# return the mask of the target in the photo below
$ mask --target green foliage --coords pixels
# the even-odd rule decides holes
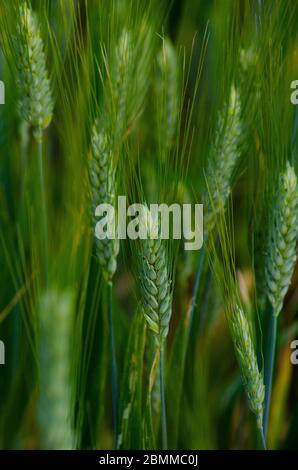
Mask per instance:
[[[142,437],[140,430],[142,427],[142,392],[143,366],[145,339],[146,330],[143,318],[140,312],[136,312],[134,319],[131,326],[130,335],[127,347],[123,376],[122,389],[122,394],[120,408],[120,432],[118,436],[118,440],[117,445],[119,449],[142,449]]]
[[[289,364],[290,345],[297,332],[297,109],[290,103],[291,81],[297,79],[298,1],[288,0],[253,2],[245,0],[183,2],[131,0],[0,1],[0,81],[4,80],[6,104],[0,107],[0,340],[5,343],[6,365],[0,367],[0,448],[156,449],[169,448],[246,448],[267,447],[297,447],[297,410],[294,405],[297,370]],[[204,204],[204,244],[202,252],[186,252],[179,240],[161,240],[158,224],[155,240],[99,240],[95,237],[96,207],[101,203],[116,204],[118,195],[126,195],[128,203]],[[145,213],[145,229],[155,224]]]
[[[41,447],[45,449],[67,450],[73,448],[73,431],[71,427],[70,387],[71,361],[71,342],[73,307],[73,296],[69,293],[59,293],[49,290],[41,299],[39,311],[39,320],[38,345],[39,355],[38,359],[39,363],[39,393],[38,414],[40,427],[41,443]]]

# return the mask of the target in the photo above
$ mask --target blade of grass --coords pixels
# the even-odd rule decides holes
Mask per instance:
[[[143,433],[139,431],[142,429],[142,399],[143,377],[143,365],[146,331],[145,323],[141,314],[138,310],[134,316],[130,330],[129,338],[126,353],[123,376],[121,387],[120,416],[120,426],[117,445],[118,449],[134,449],[142,449],[143,439]]]
[[[115,342],[114,334],[113,315],[113,295],[112,297],[113,288],[112,283],[107,283],[107,309],[108,315],[109,337],[110,352],[111,370],[112,401],[113,417],[114,438],[116,447],[118,432],[118,418],[119,398],[118,375],[116,355]]]
[[[166,451],[168,447],[167,430],[166,406],[165,399],[164,376],[164,346],[162,345],[160,349],[159,374],[160,372],[160,395],[161,399],[162,417],[162,449]]]
[[[41,207],[41,212],[42,234],[42,245],[44,251],[42,259],[44,260],[44,274],[45,284],[47,287],[48,279],[48,237],[47,216],[46,193],[45,186],[43,158],[43,147],[42,140],[38,140],[38,157],[39,179],[40,185]]]
[[[267,434],[269,414],[270,404],[272,389],[272,385],[274,368],[274,364],[276,348],[277,327],[278,319],[273,313],[273,309],[270,307],[269,313],[270,317],[269,324],[269,329],[268,340],[266,349],[265,366],[265,372],[264,376],[265,390],[264,414],[263,423],[263,432],[266,439]]]

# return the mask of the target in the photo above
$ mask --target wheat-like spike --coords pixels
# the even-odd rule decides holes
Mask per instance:
[[[244,112],[243,118],[246,122],[246,124],[243,128],[244,137],[243,138],[244,146],[246,141],[245,133],[247,133],[251,130],[253,121],[254,122],[259,102],[261,98],[260,80],[258,78],[258,64],[259,54],[255,45],[248,47],[240,50],[239,59],[239,71],[237,83],[238,83],[238,88],[241,94],[241,102]]]
[[[242,309],[237,306],[231,321],[231,331],[237,357],[243,380],[244,386],[248,400],[249,406],[252,411],[256,416],[259,429],[262,430],[263,414],[265,390],[263,379],[263,377],[258,368],[257,359],[248,322]]]
[[[132,70],[130,81],[130,94],[128,102],[128,122],[130,126],[140,114],[144,106],[146,94],[150,85],[151,73],[151,62],[153,54],[152,51],[152,30],[150,24],[143,18],[137,32],[138,38],[137,42],[132,52],[131,62],[134,66]]]
[[[161,108],[161,116],[158,123],[161,142],[160,143],[165,152],[168,152],[172,146],[175,135],[178,118],[179,108],[179,80],[178,59],[175,49],[169,40],[165,38],[162,49],[159,54],[157,59],[158,67],[158,75],[156,79],[156,91],[158,108]]]
[[[116,193],[115,170],[112,154],[110,140],[106,131],[100,126],[100,122],[97,118],[92,130],[91,145],[91,157],[89,161],[89,169],[93,217],[97,205],[105,203],[115,206]],[[108,283],[111,283],[117,267],[117,257],[119,250],[119,241],[116,236],[115,240],[107,238],[102,240],[96,239],[96,245],[97,257],[102,269],[104,277]]]
[[[269,235],[268,250],[266,261],[266,269],[265,273],[267,288],[267,295],[273,307],[274,314],[278,315],[282,309],[284,298],[289,288],[297,257],[296,249],[298,237],[298,194],[297,179],[294,168],[287,161],[286,170],[280,177],[277,199],[276,203],[273,208]]]
[[[239,62],[240,68],[239,73],[238,86],[241,91],[242,97],[242,103],[244,106],[244,98],[249,92],[249,98],[250,102],[249,104],[251,112],[252,103],[256,106],[261,97],[260,81],[252,77],[256,72],[258,65],[258,54],[257,50],[255,46],[250,47],[241,49],[239,58]]]
[[[236,88],[232,85],[230,96],[229,103],[224,112],[219,115],[214,143],[213,143],[206,176],[208,191],[204,198],[205,211],[204,218],[204,223],[205,231],[209,232],[213,229],[217,215],[226,205],[231,189],[231,180],[234,169],[240,154],[239,145],[242,132],[241,117],[241,109],[240,96]]]
[[[36,15],[24,2],[20,8],[19,23],[17,29],[17,36],[14,41],[17,57],[18,78],[17,82],[20,90],[19,111],[22,118],[33,126],[34,130],[34,134],[37,140],[41,139],[42,132],[50,123],[52,119],[53,109],[53,103],[50,84],[46,67],[46,63],[42,38]]]
[[[71,352],[70,347],[72,327],[73,296],[68,292],[58,292],[55,290],[50,290],[42,296],[39,307],[39,344],[38,348],[39,368],[39,380],[40,386],[38,406],[38,413],[41,435],[42,447],[49,450],[63,450],[72,449],[74,444],[70,415],[71,405],[71,396],[69,384],[70,378],[70,374]]]
[[[242,48],[240,52],[240,64],[242,73],[246,72],[250,69],[256,66],[258,59],[258,55],[256,50],[254,46],[252,46],[248,48]]]
[[[130,82],[130,78],[132,75],[132,69],[133,65],[132,60],[133,56],[132,51],[132,39],[131,32],[125,29],[124,29],[121,34],[120,38],[115,50],[114,61],[112,71],[113,90],[116,115],[117,121],[116,119],[115,137],[116,145],[121,137],[127,125],[129,110],[128,97]]]
[[[159,345],[161,346],[168,334],[169,326],[172,310],[172,302],[171,283],[169,275],[166,250],[162,240],[159,238],[150,238],[150,231],[152,234],[152,227],[154,223],[149,212],[150,211],[146,211],[145,216],[148,236],[146,240],[142,240],[140,267],[140,276],[141,298],[145,319],[151,329],[155,335]]]

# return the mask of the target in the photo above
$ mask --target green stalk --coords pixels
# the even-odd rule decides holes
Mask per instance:
[[[117,444],[118,428],[118,411],[119,399],[118,380],[118,376],[116,355],[115,344],[114,331],[112,309],[112,284],[111,282],[107,284],[107,306],[108,314],[109,336],[110,353],[111,365],[111,376],[112,398],[113,424],[115,444],[115,448]]]
[[[160,396],[161,400],[162,416],[162,450],[167,450],[168,446],[167,431],[166,408],[165,398],[164,379],[164,346],[162,345],[160,349],[160,361],[159,365],[160,377]]]
[[[267,450],[266,446],[266,442],[263,430],[259,428],[260,436],[260,444],[261,450]]]
[[[207,271],[206,276],[203,295],[202,302],[202,307],[199,320],[198,329],[199,335],[203,332],[209,310],[209,304],[210,290],[212,286],[212,271],[210,267],[209,267]]]
[[[205,261],[205,250],[203,246],[199,252],[198,261],[192,293],[191,301],[187,317],[188,322],[185,340],[185,347],[184,362],[183,366],[184,374],[187,373],[189,379],[184,378],[184,380],[192,380],[194,372],[193,367],[193,355],[196,347],[197,327],[199,323],[198,318],[195,318],[195,313],[197,306],[197,300],[199,293],[201,285],[204,279],[203,273]],[[188,365],[186,368],[186,362]]]
[[[265,386],[265,400],[264,407],[263,430],[264,437],[266,440],[267,433],[270,404],[272,388],[272,382],[273,376],[276,347],[277,323],[277,317],[274,313],[272,307],[270,310],[270,317],[269,332],[267,344],[266,348],[265,369],[265,374],[264,378]]]
[[[20,125],[20,143],[21,165],[22,178],[21,187],[21,200],[23,200],[23,197],[25,193],[25,189],[27,176],[28,158],[28,154],[29,132],[29,127],[27,121],[23,120],[22,121]]]
[[[48,279],[48,235],[47,218],[46,199],[45,182],[44,178],[43,159],[43,149],[42,138],[38,142],[38,155],[39,177],[40,185],[41,207],[42,234],[42,243],[44,251],[44,272],[45,284],[47,287]]]
[[[192,329],[194,313],[196,307],[196,303],[202,276],[203,269],[205,256],[205,252],[204,247],[202,247],[199,256],[197,268],[195,278],[195,282],[193,287],[191,303],[189,313],[188,334],[188,338],[187,342],[189,342],[190,333]]]

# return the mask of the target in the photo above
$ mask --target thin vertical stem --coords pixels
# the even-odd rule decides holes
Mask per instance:
[[[266,441],[262,427],[258,425],[258,427],[260,438],[260,450],[267,450],[266,445]]]
[[[189,342],[190,333],[192,328],[193,322],[193,318],[196,305],[197,298],[199,290],[201,279],[204,263],[205,256],[205,252],[204,247],[202,247],[199,256],[197,269],[195,278],[195,282],[193,288],[191,303],[189,313],[188,334],[188,340]]]
[[[164,377],[164,346],[162,345],[160,349],[160,360],[159,364],[160,378],[160,396],[161,400],[162,416],[162,449],[166,451],[168,447],[167,432],[166,408],[165,398]]]
[[[195,317],[195,313],[197,305],[197,300],[203,276],[203,271],[205,259],[205,250],[203,246],[199,252],[198,261],[192,293],[191,303],[188,312],[188,322],[186,335],[185,348],[184,363],[183,365],[184,375],[186,371],[190,381],[191,379],[192,381],[194,372],[193,367],[193,361],[192,359],[196,345],[197,329],[196,327],[198,323]],[[193,389],[191,387],[189,390],[190,394]],[[188,367],[186,369],[186,363],[188,363]]]
[[[41,206],[42,233],[42,241],[44,253],[44,268],[45,284],[47,287],[48,279],[48,238],[47,215],[46,196],[44,175],[43,162],[43,149],[42,138],[38,142],[38,156],[39,176],[40,184]]]
[[[28,156],[29,133],[29,126],[27,122],[28,121],[23,120],[20,125],[20,152],[21,160],[20,158],[21,168],[21,175],[22,179],[21,184],[21,199],[22,201],[25,193],[26,180],[27,178]]]
[[[202,307],[200,315],[199,323],[198,327],[199,333],[203,333],[202,332],[204,328],[207,316],[209,309],[209,302],[210,290],[212,286],[212,271],[210,267],[209,267],[207,271],[205,283],[204,287],[204,291],[202,301]]]
[[[108,296],[107,301],[108,316],[109,334],[110,355],[111,363],[111,376],[112,398],[113,424],[114,432],[115,448],[117,444],[118,428],[118,404],[119,400],[118,381],[118,376],[116,354],[115,345],[114,330],[112,308],[112,283],[108,283],[107,288],[107,292]]]
[[[263,428],[263,432],[266,440],[267,433],[269,413],[272,388],[272,384],[276,346],[277,324],[277,317],[271,309],[270,314],[269,332],[266,350],[265,365],[265,374],[264,378],[265,384],[265,400],[264,409]]]

